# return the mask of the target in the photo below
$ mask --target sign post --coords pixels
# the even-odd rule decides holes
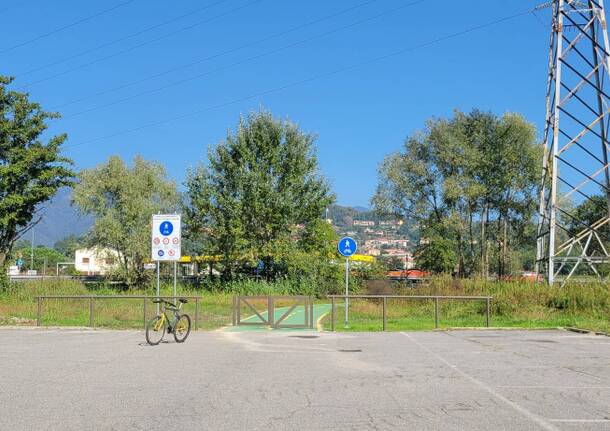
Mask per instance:
[[[156,214],[152,216],[151,249],[151,259],[157,262],[157,299],[160,295],[160,262],[165,261],[174,262],[174,301],[176,296],[176,265],[181,256],[181,216],[177,214]],[[157,303],[157,314],[159,310],[159,306]]]
[[[173,292],[173,299],[174,303],[176,303],[177,297],[177,291],[176,287],[177,283],[177,261],[174,261],[174,273]]]
[[[348,298],[349,294],[349,271],[350,267],[349,262],[349,258],[356,253],[357,249],[357,243],[353,238],[349,237],[343,237],[338,243],[338,252],[346,258],[345,263],[345,327],[348,327],[349,315],[349,302]]]

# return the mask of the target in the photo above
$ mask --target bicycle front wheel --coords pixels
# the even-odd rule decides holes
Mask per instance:
[[[151,345],[158,345],[162,340],[164,336],[166,329],[162,316],[157,316],[147,322],[146,331],[146,341]]]
[[[191,321],[189,315],[184,314],[179,317],[176,321],[175,327],[173,331],[174,338],[177,343],[181,343],[184,342],[190,333],[191,327]]]

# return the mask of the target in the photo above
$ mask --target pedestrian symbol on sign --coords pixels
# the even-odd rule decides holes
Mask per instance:
[[[339,253],[345,257],[349,257],[356,253],[357,249],[357,243],[353,238],[349,237],[344,237],[339,241],[338,245],[338,249]]]
[[[163,250],[159,250],[158,253],[158,254],[160,257],[164,256],[164,252]]]
[[[172,223],[168,221],[163,221],[165,222],[162,222],[159,228],[160,229],[160,233],[165,236],[171,235],[173,231],[173,225]]]

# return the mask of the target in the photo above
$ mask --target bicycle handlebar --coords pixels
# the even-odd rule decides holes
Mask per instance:
[[[152,303],[164,303],[173,307],[175,308],[179,307],[174,303],[161,298],[157,298],[159,299],[153,299]],[[183,298],[179,298],[178,301],[182,304],[186,303],[189,301]]]

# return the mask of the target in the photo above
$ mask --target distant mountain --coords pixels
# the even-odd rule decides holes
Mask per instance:
[[[370,212],[371,210],[370,208],[362,206],[354,206],[353,209],[359,212]]]
[[[71,188],[62,188],[58,192],[50,201],[42,205],[42,220],[33,228],[34,244],[52,247],[56,242],[72,234],[77,235],[85,234],[93,224],[93,219],[88,216],[83,216],[78,213],[77,209],[70,205]],[[29,231],[23,239],[29,242],[32,235]]]

